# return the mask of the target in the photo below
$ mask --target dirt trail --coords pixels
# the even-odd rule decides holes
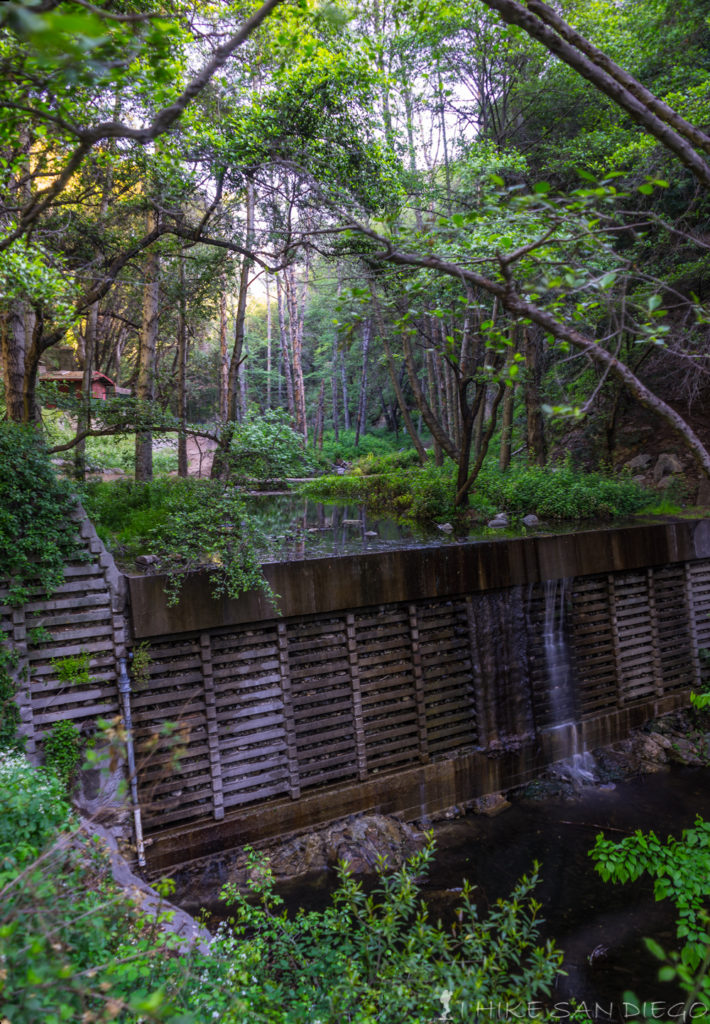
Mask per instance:
[[[188,472],[190,476],[206,478],[210,476],[215,451],[217,446],[215,442],[207,438],[188,436],[187,441]]]

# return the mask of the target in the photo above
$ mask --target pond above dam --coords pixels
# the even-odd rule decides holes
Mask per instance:
[[[542,521],[529,527],[515,520],[509,528],[489,528],[486,521],[451,524],[443,520],[438,523],[414,524],[371,513],[361,504],[333,501],[325,503],[289,492],[246,495],[244,502],[257,527],[257,548],[264,563],[274,563],[347,556],[389,551],[448,546],[539,536],[562,536],[593,531],[652,525],[665,521],[658,516],[611,523],[607,521]]]
[[[540,524],[534,527],[504,530],[488,528],[485,522],[452,525],[446,522],[415,525],[371,513],[363,505],[335,501],[326,503],[287,492],[246,495],[244,502],[257,527],[257,547],[264,562],[279,562],[328,557],[338,557],[385,551],[452,545],[490,540],[494,537],[528,536],[538,533],[569,533],[595,524]]]

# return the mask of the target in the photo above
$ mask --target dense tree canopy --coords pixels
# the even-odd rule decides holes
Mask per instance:
[[[3,372],[8,417],[21,422],[37,421],[39,368],[71,347],[76,367],[108,373],[135,396],[102,420],[89,410],[79,417],[77,437],[123,425],[138,430],[136,470],[144,478],[151,476],[151,429],[173,427],[183,440],[195,424],[226,446],[238,420],[281,406],[302,435],[317,444],[325,426],[367,432],[375,423],[408,430],[423,460],[426,446],[457,464],[457,501],[465,502],[494,434],[503,425],[501,466],[508,460],[514,418],[529,459],[542,464],[553,437],[542,406],[605,422],[607,460],[614,460],[619,413],[630,397],[658,414],[710,473],[707,427],[694,413],[707,380],[706,258],[710,144],[710,2],[565,0],[552,6],[537,0],[371,0],[356,7],[304,0],[267,0],[265,4],[156,3],[20,0],[4,5],[0,25],[0,262]]]

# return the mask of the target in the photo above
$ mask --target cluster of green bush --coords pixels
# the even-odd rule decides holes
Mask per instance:
[[[438,1019],[467,1022],[477,1003],[540,1002],[550,996],[562,959],[552,943],[539,943],[538,907],[532,896],[536,876],[521,881],[509,901],[499,901],[484,920],[479,920],[468,886],[463,890],[458,926],[454,931],[430,922],[419,895],[419,882],[432,858],[431,843],[396,873],[381,875],[377,888],[369,894],[344,870],[331,906],[322,912],[301,912],[290,920],[283,911],[267,865],[254,859],[250,899],[231,886],[223,893],[234,914],[234,923],[222,925],[208,952],[189,949],[163,931],[160,919],[145,917],[111,881],[107,855],[73,822],[61,783],[51,772],[31,767],[21,754],[0,754],[0,871],[1,911],[0,1017],[16,1024],[58,1024],[62,1021],[167,1021],[176,1024],[315,1024],[427,1024]]]
[[[353,502],[364,505],[375,515],[382,515],[409,522],[429,523],[453,517],[454,481],[453,470],[450,465],[438,467],[429,459],[424,466],[413,465],[414,460],[408,452],[378,457],[371,456],[357,463],[350,473],[337,476],[323,476],[302,486],[302,493],[320,500],[333,500]]]
[[[503,473],[493,462],[486,464],[478,478],[472,501],[487,510],[502,510],[520,516],[531,513],[547,519],[609,519],[633,515],[654,505],[655,496],[627,475],[613,476],[598,472],[589,473],[564,463],[542,467],[515,464]]]
[[[360,436],[357,444],[355,443],[356,433],[353,429],[339,431],[337,440],[333,430],[324,431],[321,449],[314,452],[317,463],[324,470],[335,464],[350,463],[367,456],[384,456],[395,453],[402,449],[414,451],[410,437],[404,432],[397,434],[383,429],[371,430]]]
[[[268,589],[261,570],[257,549],[257,528],[234,485],[217,480],[163,477],[151,482],[137,483],[131,480],[108,482],[90,482],[81,489],[83,503],[99,534],[120,560],[131,562],[140,554],[155,556],[155,569],[168,575],[168,598],[174,602],[186,574],[203,566],[211,568],[215,593],[236,597],[243,591],[254,588]]]
[[[27,598],[30,586],[37,585],[49,593],[62,583],[65,560],[82,555],[73,516],[76,510],[76,498],[69,483],[57,478],[46,452],[33,429],[3,421],[0,425],[0,579],[9,582],[8,603],[23,603]]]
[[[654,505],[656,497],[629,477],[584,472],[566,463],[544,467],[516,464],[503,473],[492,460],[481,470],[468,505],[485,517],[502,510],[517,518],[533,512],[543,519],[569,520],[618,518],[635,514]],[[305,494],[322,499],[355,501],[365,505],[375,514],[391,515],[400,519],[428,522],[452,518],[467,511],[454,509],[455,472],[450,462],[438,468],[430,458],[420,467],[415,450],[406,450],[382,456],[369,456],[356,462],[346,475],[322,477],[304,486]]]

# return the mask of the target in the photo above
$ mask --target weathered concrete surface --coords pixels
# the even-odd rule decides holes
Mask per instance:
[[[572,734],[552,730],[541,734],[516,750],[497,752],[494,757],[480,751],[474,751],[428,764],[379,775],[363,782],[327,787],[302,796],[298,801],[278,799],[250,806],[229,814],[219,821],[203,821],[158,833],[147,841],[148,872],[152,875],[162,874],[180,864],[223,853],[229,849],[318,826],[350,814],[377,814],[396,815],[409,822],[421,821],[455,807],[472,807],[478,797],[518,787],[536,777],[546,765],[569,756],[577,750]],[[578,727],[577,742],[582,741],[585,749],[615,743],[653,718],[687,705],[687,697],[682,693],[611,712],[586,721]]]
[[[261,592],[250,592],[235,600],[213,598],[208,573],[196,573],[187,579],[177,605],[168,606],[162,576],[129,577],[133,635],[139,639],[273,619],[279,613],[285,617],[305,615],[450,595],[467,594],[548,580],[651,567],[710,557],[710,520],[644,524],[621,528],[597,529],[562,535],[527,537],[306,560],[296,562],[265,564],[264,573],[278,599],[278,613]]]

